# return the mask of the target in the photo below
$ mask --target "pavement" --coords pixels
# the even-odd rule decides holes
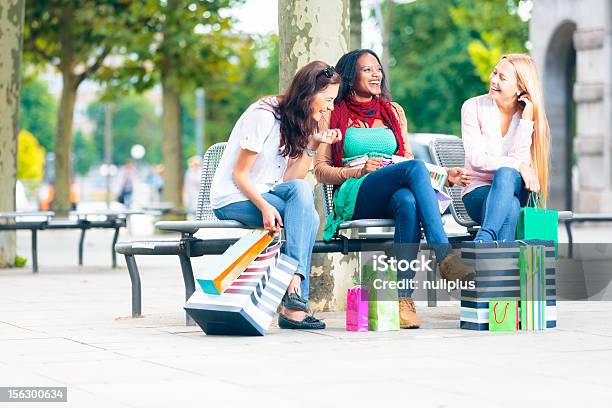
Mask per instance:
[[[448,301],[434,308],[417,305],[424,324],[420,330],[358,333],[345,332],[343,313],[318,313],[328,322],[327,331],[281,331],[274,325],[264,337],[239,337],[207,336],[197,327],[185,326],[182,279],[177,258],[169,257],[140,257],[144,318],[130,318],[130,281],[122,258],[117,269],[110,268],[110,231],[89,231],[86,242],[84,266],[77,267],[78,231],[42,231],[39,235],[39,274],[33,274],[30,265],[20,269],[0,269],[0,386],[67,386],[69,401],[50,406],[83,407],[234,407],[238,406],[293,407],[367,407],[396,405],[422,407],[514,407],[518,406],[593,407],[609,406],[612,396],[612,302],[558,302],[558,328],[542,332],[494,333],[458,329],[459,304]],[[29,232],[18,232],[18,253],[29,258]],[[0,407],[49,406],[44,403],[0,403]],[[593,237],[593,230],[577,231],[577,239]]]

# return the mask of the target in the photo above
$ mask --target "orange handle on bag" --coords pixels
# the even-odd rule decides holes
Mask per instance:
[[[247,251],[231,263],[229,267],[218,276],[214,281],[214,283],[220,293],[224,291],[249,264],[272,242],[274,235],[274,231],[268,231],[268,234],[264,235]]]
[[[509,305],[507,302],[504,309],[504,314],[500,322],[497,318],[496,307],[498,306],[499,302],[495,302],[497,303],[494,306],[493,313],[494,311],[494,318],[495,322],[499,324],[503,323],[506,317],[507,311],[507,309]]]

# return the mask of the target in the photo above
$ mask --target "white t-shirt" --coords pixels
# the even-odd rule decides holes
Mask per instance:
[[[282,183],[289,158],[281,156],[280,141],[280,121],[276,119],[273,110],[267,103],[278,104],[276,97],[260,99],[249,107],[241,116],[236,123],[232,131],[225,150],[215,174],[212,184],[210,195],[212,208],[217,209],[236,202],[248,200],[235,183],[232,175],[240,148],[258,153],[254,163],[249,172],[252,181],[260,194],[270,191],[274,185]]]

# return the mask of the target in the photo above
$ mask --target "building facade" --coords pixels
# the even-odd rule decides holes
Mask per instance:
[[[591,213],[612,212],[612,0],[535,0],[530,25],[531,52],[543,81],[546,107],[552,135],[551,192],[549,207],[559,209],[571,209],[576,212]]]

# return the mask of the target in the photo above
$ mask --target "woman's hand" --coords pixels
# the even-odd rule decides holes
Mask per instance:
[[[333,144],[341,140],[342,136],[339,129],[328,129],[318,133],[313,134],[311,138],[317,145],[321,143]]]
[[[523,93],[518,99],[518,101],[524,104],[521,115],[521,118],[526,120],[533,121],[534,112],[533,111],[533,104],[528,93]]]
[[[471,172],[466,169],[458,167],[454,167],[452,168],[447,168],[448,181],[454,185],[457,185],[463,187],[467,185],[471,182]]]
[[[519,171],[523,179],[526,189],[533,192],[540,192],[540,185],[539,180],[535,171],[531,167],[522,163],[519,167]]]
[[[360,176],[361,177],[367,174],[375,171],[381,167],[382,165],[380,160],[376,158],[368,158],[365,164],[361,169]]]
[[[270,204],[266,202],[260,209],[262,215],[263,227],[271,230],[275,233],[278,229],[278,227],[283,227],[283,223],[282,218],[280,214],[276,208]]]

